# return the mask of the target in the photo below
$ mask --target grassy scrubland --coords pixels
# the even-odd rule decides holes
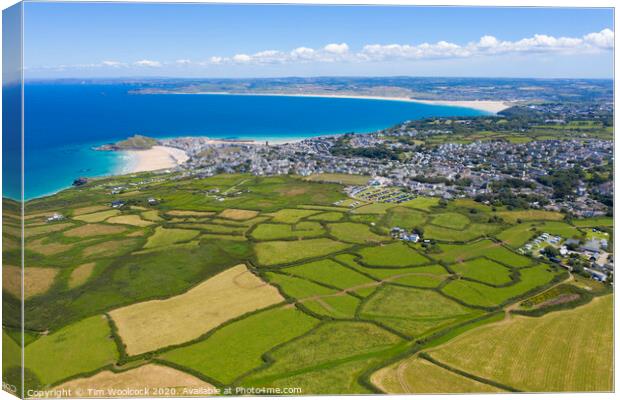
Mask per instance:
[[[496,209],[467,199],[439,203],[438,198],[420,197],[400,204],[363,201],[358,204],[344,194],[343,185],[362,185],[368,178],[345,175],[259,177],[235,174],[196,179],[149,173],[97,179],[85,185],[26,203],[25,289],[27,385],[34,388],[77,387],[84,384],[118,386],[133,381],[152,386],[147,371],[158,371],[162,384],[178,378],[181,386],[209,385],[282,386],[301,387],[303,394],[400,392],[480,392],[506,390],[607,390],[610,380],[608,323],[611,303],[608,286],[576,276],[569,282],[567,272],[515,252],[534,235],[544,231],[564,237],[584,237],[587,227],[611,226],[611,218],[563,220],[564,214],[535,210]],[[16,376],[17,336],[21,284],[18,207],[5,200],[8,215],[4,222],[4,376]],[[543,317],[504,316],[505,307],[523,313],[525,300],[539,304],[566,293],[582,295],[579,301],[542,311]],[[430,243],[410,243],[390,237],[392,227],[419,230]],[[120,196],[127,205],[112,210],[110,188],[117,186],[132,187]],[[45,218],[56,212],[67,218],[48,224]],[[488,369],[479,357],[495,354]],[[554,371],[559,365],[567,365],[567,376]],[[558,338],[569,338],[570,346],[560,347]],[[471,332],[477,332],[489,342],[481,344]],[[157,206],[147,203],[150,196],[158,199]]]

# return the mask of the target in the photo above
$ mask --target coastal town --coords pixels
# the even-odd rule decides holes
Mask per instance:
[[[447,201],[455,199],[471,199],[486,206],[559,212],[571,219],[602,218],[613,214],[613,144],[607,124],[611,110],[608,103],[586,104],[580,107],[557,104],[542,104],[514,107],[495,116],[450,119],[435,118],[419,121],[407,121],[388,129],[366,134],[349,134],[325,136],[278,144],[233,140],[216,140],[205,137],[185,137],[154,141],[137,135],[122,143],[125,150],[147,151],[152,146],[184,153],[186,161],[161,171],[176,173],[156,175],[148,180],[131,184],[138,187],[161,181],[194,178],[200,179],[225,173],[247,173],[257,176],[292,175],[304,177],[323,176],[324,182],[343,183],[343,176],[366,176],[365,184],[344,186],[350,201],[333,205],[355,209],[371,202],[400,204],[419,197],[432,197]],[[599,281],[613,281],[613,256],[609,247],[609,232],[587,227],[585,236],[577,237],[574,232],[558,234],[552,228],[549,232],[532,227],[531,239],[518,251],[529,256],[542,258]],[[392,238],[431,246],[433,241],[425,238],[423,230],[391,226]],[[243,193],[211,191],[204,195],[222,201]],[[112,187],[109,192],[113,197],[127,191],[127,187]],[[111,200],[112,208],[124,207],[124,201]],[[529,114],[514,124],[515,115]],[[149,205],[157,204],[157,199],[149,198]]]
[[[611,168],[613,164],[613,141],[598,135],[588,136],[588,129],[576,129],[571,137],[525,140],[528,129],[522,128],[521,136],[495,138],[491,135],[470,139],[466,136],[450,141],[465,126],[479,124],[481,119],[498,119],[498,117],[480,117],[450,121],[433,119],[413,124],[407,122],[386,130],[368,134],[351,134],[317,137],[289,143],[277,144],[210,140],[206,138],[178,138],[161,141],[163,145],[184,150],[190,159],[180,166],[185,175],[204,177],[219,173],[248,172],[258,176],[291,174],[303,176],[327,173],[362,175],[381,178],[381,185],[402,188],[416,195],[440,197],[446,199],[468,197],[484,202],[566,212],[576,217],[589,217],[607,215],[611,210],[610,201],[613,191]],[[562,126],[560,122],[547,120],[547,125],[554,129]],[[428,145],[429,139],[442,138],[434,145]],[[566,179],[570,179],[570,187],[566,187]]]

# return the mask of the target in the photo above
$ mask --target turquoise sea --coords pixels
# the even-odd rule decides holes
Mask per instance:
[[[468,116],[485,114],[479,110],[398,101],[323,97],[217,95],[132,94],[128,92],[141,86],[126,84],[110,84],[26,83],[24,91],[25,198],[29,199],[54,193],[70,185],[77,176],[101,176],[119,173],[127,161],[122,154],[93,151],[93,146],[116,141],[138,134],[159,138],[186,136],[207,136],[213,138],[248,139],[263,141],[277,141],[351,132],[366,133],[389,127],[402,121],[434,116]],[[5,184],[4,196],[19,198],[18,193],[12,193]]]

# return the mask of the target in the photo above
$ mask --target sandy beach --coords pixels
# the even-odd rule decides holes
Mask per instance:
[[[423,100],[411,99],[411,100],[419,103],[450,106],[463,107],[475,109],[495,114],[512,106],[511,102],[501,101],[478,100],[466,101],[430,100]]]
[[[130,159],[129,164],[128,162],[126,173],[150,171],[173,168],[187,161],[189,157],[187,155],[184,151],[176,148],[161,146],[154,146],[148,150],[136,150],[126,151],[126,153]]]
[[[448,106],[471,108],[494,114],[511,107],[512,103],[505,101],[477,100],[424,100],[405,97],[374,96],[360,95],[334,94],[306,94],[284,93],[245,93],[223,92],[196,92],[194,93],[173,93],[176,94],[194,94],[217,95],[257,96],[280,96],[338,98],[359,99],[380,100],[399,101]]]

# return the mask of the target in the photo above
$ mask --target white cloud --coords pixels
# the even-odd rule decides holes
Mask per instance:
[[[584,41],[588,44],[598,48],[607,49],[612,49],[614,45],[614,31],[607,29],[601,30],[603,31],[588,34],[584,36]]]
[[[306,47],[298,47],[290,52],[291,59],[309,60],[313,58],[316,53],[314,49]]]
[[[162,66],[161,62],[152,60],[148,60],[144,59],[146,60],[141,60],[134,62],[134,65],[142,67],[160,67]]]
[[[118,61],[107,60],[103,60],[101,64],[104,66],[109,67],[119,68],[120,67],[126,66],[126,64]]]
[[[246,54],[236,54],[238,55],[234,55],[232,58],[233,61],[239,63],[248,63],[252,61],[252,57]]]
[[[410,61],[429,59],[449,59],[498,56],[508,54],[544,54],[553,55],[598,53],[612,50],[614,45],[614,32],[610,29],[604,29],[598,32],[593,32],[580,37],[556,37],[549,35],[539,34],[513,41],[504,41],[492,35],[484,35],[477,41],[461,44],[445,41],[440,41],[433,43],[405,44],[366,44],[356,51],[351,50],[347,43],[330,43],[321,48],[298,47],[291,50],[281,50],[269,49],[250,54],[239,53],[232,56],[212,55],[205,61],[192,61],[183,58],[172,62],[163,62],[144,59],[130,63],[112,60],[106,60],[96,64],[64,65],[53,67],[38,67],[38,69],[53,68],[71,69],[86,68],[114,68],[134,66],[139,67],[161,67],[165,65],[191,65],[208,67],[215,65],[238,64],[260,65],[271,64],[303,63],[354,62],[378,62],[388,60]]]
[[[499,42],[497,38],[493,36],[488,35],[484,35],[486,36],[481,37],[478,43],[478,46],[482,48],[489,48],[497,46]]]
[[[325,46],[324,49],[326,52],[340,55],[345,54],[349,51],[349,46],[345,43],[336,44],[338,43],[332,43]]]
[[[364,46],[361,52],[356,55],[366,61],[378,61],[386,59],[421,59],[458,58],[515,53],[541,53],[578,54],[605,51],[613,48],[614,32],[608,29],[588,34],[580,38],[558,37],[540,34],[514,41],[501,41],[490,35],[483,36],[477,42],[473,42],[463,45],[442,41],[433,44],[425,43],[417,45],[408,45],[394,44],[384,45],[376,44]]]

